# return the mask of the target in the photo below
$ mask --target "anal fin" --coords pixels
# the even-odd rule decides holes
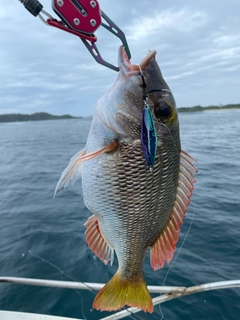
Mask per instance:
[[[180,157],[180,168],[178,184],[177,191],[175,199],[169,219],[166,224],[163,230],[159,236],[155,241],[151,248],[150,257],[151,266],[155,270],[164,267],[164,261],[170,262],[176,249],[176,244],[178,240],[178,236],[180,232],[180,226],[183,222],[183,219],[187,210],[194,187],[193,185],[195,181],[194,174],[197,170],[191,162],[195,160],[185,152],[181,150]]]
[[[86,235],[86,241],[88,245],[90,248],[99,259],[101,259],[104,264],[107,264],[109,260],[111,265],[112,265],[114,257],[114,251],[107,242],[103,236],[100,229],[98,220],[96,216],[92,215],[87,221],[84,225],[87,229],[85,233]]]

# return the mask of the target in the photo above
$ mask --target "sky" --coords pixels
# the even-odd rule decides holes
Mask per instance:
[[[197,105],[207,106],[234,103],[240,103],[240,0],[234,0],[136,0],[99,0],[100,8],[125,32],[132,55],[131,62],[138,65],[149,50],[157,50],[157,60],[165,79],[173,92],[178,107],[189,107]],[[98,99],[102,96],[115,80],[118,73],[97,64],[78,37],[46,25],[37,17],[32,16],[18,0],[0,0],[0,114],[9,113],[23,113],[46,112],[57,115],[68,114],[76,116],[91,116]],[[118,51],[121,41],[101,26],[95,33],[98,38],[97,46],[104,59],[116,65]],[[57,17],[51,7],[51,0],[40,0],[45,10],[53,16]]]

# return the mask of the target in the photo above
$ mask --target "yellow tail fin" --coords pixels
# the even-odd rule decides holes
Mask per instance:
[[[122,308],[126,305],[139,308],[146,312],[153,313],[153,306],[152,299],[150,295],[143,277],[138,280],[129,280],[122,278],[120,273],[118,271],[114,276],[100,291],[97,295],[93,303],[93,308],[97,309],[101,311],[105,310],[109,311],[118,310]]]

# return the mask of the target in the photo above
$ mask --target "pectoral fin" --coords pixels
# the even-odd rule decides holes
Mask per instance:
[[[63,188],[66,188],[69,183],[74,184],[77,180],[81,178],[81,176],[82,162],[80,161],[81,157],[82,157],[85,155],[86,151],[87,150],[83,149],[82,150],[72,157],[68,165],[62,173],[60,178],[58,182],[54,193],[54,198],[57,192],[57,191]]]
[[[193,184],[195,181],[194,174],[197,170],[190,161],[196,161],[185,152],[181,150],[180,159],[180,170],[178,183],[177,192],[170,217],[163,230],[159,236],[156,240],[151,248],[150,257],[151,266],[155,270],[164,267],[164,261],[170,262],[176,249],[176,244],[178,240],[178,236],[180,232],[180,226],[183,222],[183,219],[187,210],[194,187]]]
[[[58,182],[55,191],[54,196],[54,198],[57,192],[57,191],[63,188],[66,188],[71,181],[72,186],[77,180],[81,178],[81,176],[82,166],[83,162],[90,160],[96,157],[105,152],[110,152],[114,150],[118,147],[118,142],[114,141],[105,147],[99,150],[86,154],[86,149],[84,149],[79,152],[73,157],[71,159],[67,167],[63,172]]]

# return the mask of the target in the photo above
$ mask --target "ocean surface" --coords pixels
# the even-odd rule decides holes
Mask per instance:
[[[107,282],[117,270],[117,258],[112,266],[106,266],[90,251],[85,242],[85,230],[84,223],[91,214],[86,208],[82,198],[81,181],[61,191],[53,198],[55,187],[61,173],[72,156],[84,147],[90,125],[90,120],[67,120],[12,123],[0,124],[0,271],[0,276],[6,276],[61,280],[76,280],[86,282]],[[164,284],[174,286],[188,286],[217,281],[240,279],[240,112],[236,110],[226,110],[184,114],[180,114],[182,148],[198,161],[197,167],[199,171],[192,201],[181,229],[181,234],[178,244],[177,258],[171,268]],[[5,310],[40,313],[85,319],[102,319],[108,312],[101,312],[91,309],[95,292],[6,284],[0,284],[0,309]],[[240,320],[240,288],[205,292],[176,299],[162,304],[162,312],[165,320]],[[169,268],[168,266],[155,272],[150,268],[149,255],[145,259],[144,270],[147,285],[162,285]],[[161,313],[157,305],[152,315],[141,312],[126,319],[161,319]],[[178,251],[188,231],[187,237],[180,252]]]

